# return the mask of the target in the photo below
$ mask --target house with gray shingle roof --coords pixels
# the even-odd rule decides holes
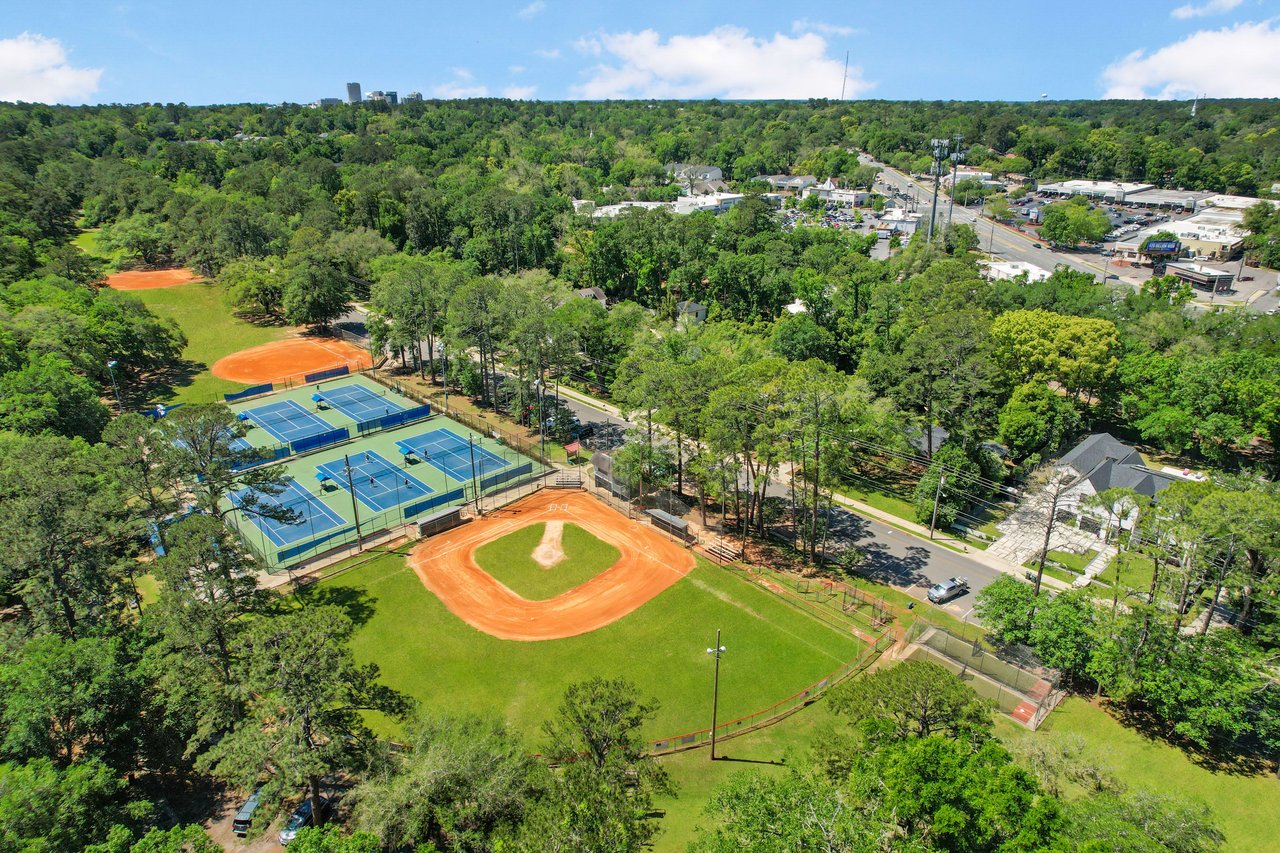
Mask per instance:
[[[1149,468],[1135,448],[1124,443],[1107,433],[1097,433],[1089,436],[1058,460],[1055,467],[1078,478],[1060,501],[1061,508],[1075,515],[1078,524],[1085,529],[1097,528],[1103,530],[1113,522],[1104,511],[1082,506],[1087,498],[1111,488],[1129,488],[1141,495],[1153,497],[1177,479],[1172,475]],[[1120,527],[1126,529],[1131,526],[1131,517],[1121,520]]]

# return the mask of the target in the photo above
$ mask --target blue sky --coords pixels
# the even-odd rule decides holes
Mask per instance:
[[[519,0],[512,2],[257,0],[90,2],[83,0],[0,0],[0,99],[80,103],[186,102],[191,104],[296,101],[343,96],[346,81],[360,81],[365,89],[418,90],[428,97],[500,96],[545,99],[636,97],[839,97],[846,50],[851,58],[845,96],[897,99],[1006,99],[1124,97],[1187,97],[1197,92],[1219,97],[1280,97],[1280,0],[1108,0],[973,2],[756,2]]]

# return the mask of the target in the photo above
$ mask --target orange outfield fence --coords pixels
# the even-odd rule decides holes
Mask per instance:
[[[779,701],[768,707],[742,717],[717,725],[715,729],[717,742],[758,729],[779,721],[816,700],[831,687],[865,670],[894,642],[889,631],[885,630],[855,659],[845,664],[824,678],[801,691]],[[712,728],[707,728],[671,737],[650,741],[650,755],[661,755],[674,753],[710,745]]]

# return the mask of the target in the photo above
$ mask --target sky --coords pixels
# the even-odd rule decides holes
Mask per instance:
[[[486,96],[545,100],[630,98],[725,99],[840,97],[850,98],[1015,100],[1096,98],[1280,97],[1280,0],[1037,0],[762,2],[516,0],[512,2],[437,0],[255,0],[150,0],[0,0],[0,100],[69,103],[185,102],[189,104],[310,102],[322,97],[345,97],[345,84],[443,98]]]

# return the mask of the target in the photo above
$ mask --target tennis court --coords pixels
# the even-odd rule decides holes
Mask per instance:
[[[254,514],[245,513],[246,517],[277,546],[285,546],[327,531],[344,524],[344,520],[315,496],[306,491],[296,480],[289,480],[280,495],[271,495],[259,492],[257,496],[258,502],[266,507],[281,506],[295,511],[301,520],[292,524]],[[251,489],[244,489],[230,495],[231,502],[238,507],[242,505],[245,495]]]
[[[331,431],[335,428],[330,424],[305,408],[296,401],[287,399],[242,411],[237,416],[242,420],[247,420],[256,425],[279,441],[286,444]]]
[[[350,483],[360,501],[375,511],[385,511],[432,494],[435,490],[420,481],[373,451],[364,451],[350,455],[351,470]],[[341,487],[347,487],[348,481],[345,460],[337,459],[318,466],[317,470]]]
[[[472,444],[447,428],[439,428],[426,433],[395,442],[403,455],[411,453],[456,480],[464,482],[472,477]],[[474,448],[475,474],[480,477],[507,467],[508,462],[498,455],[475,443]]]
[[[349,383],[332,388],[317,390],[313,397],[357,422],[363,422],[402,411],[406,408],[388,397],[385,391],[380,393],[362,384]]]

